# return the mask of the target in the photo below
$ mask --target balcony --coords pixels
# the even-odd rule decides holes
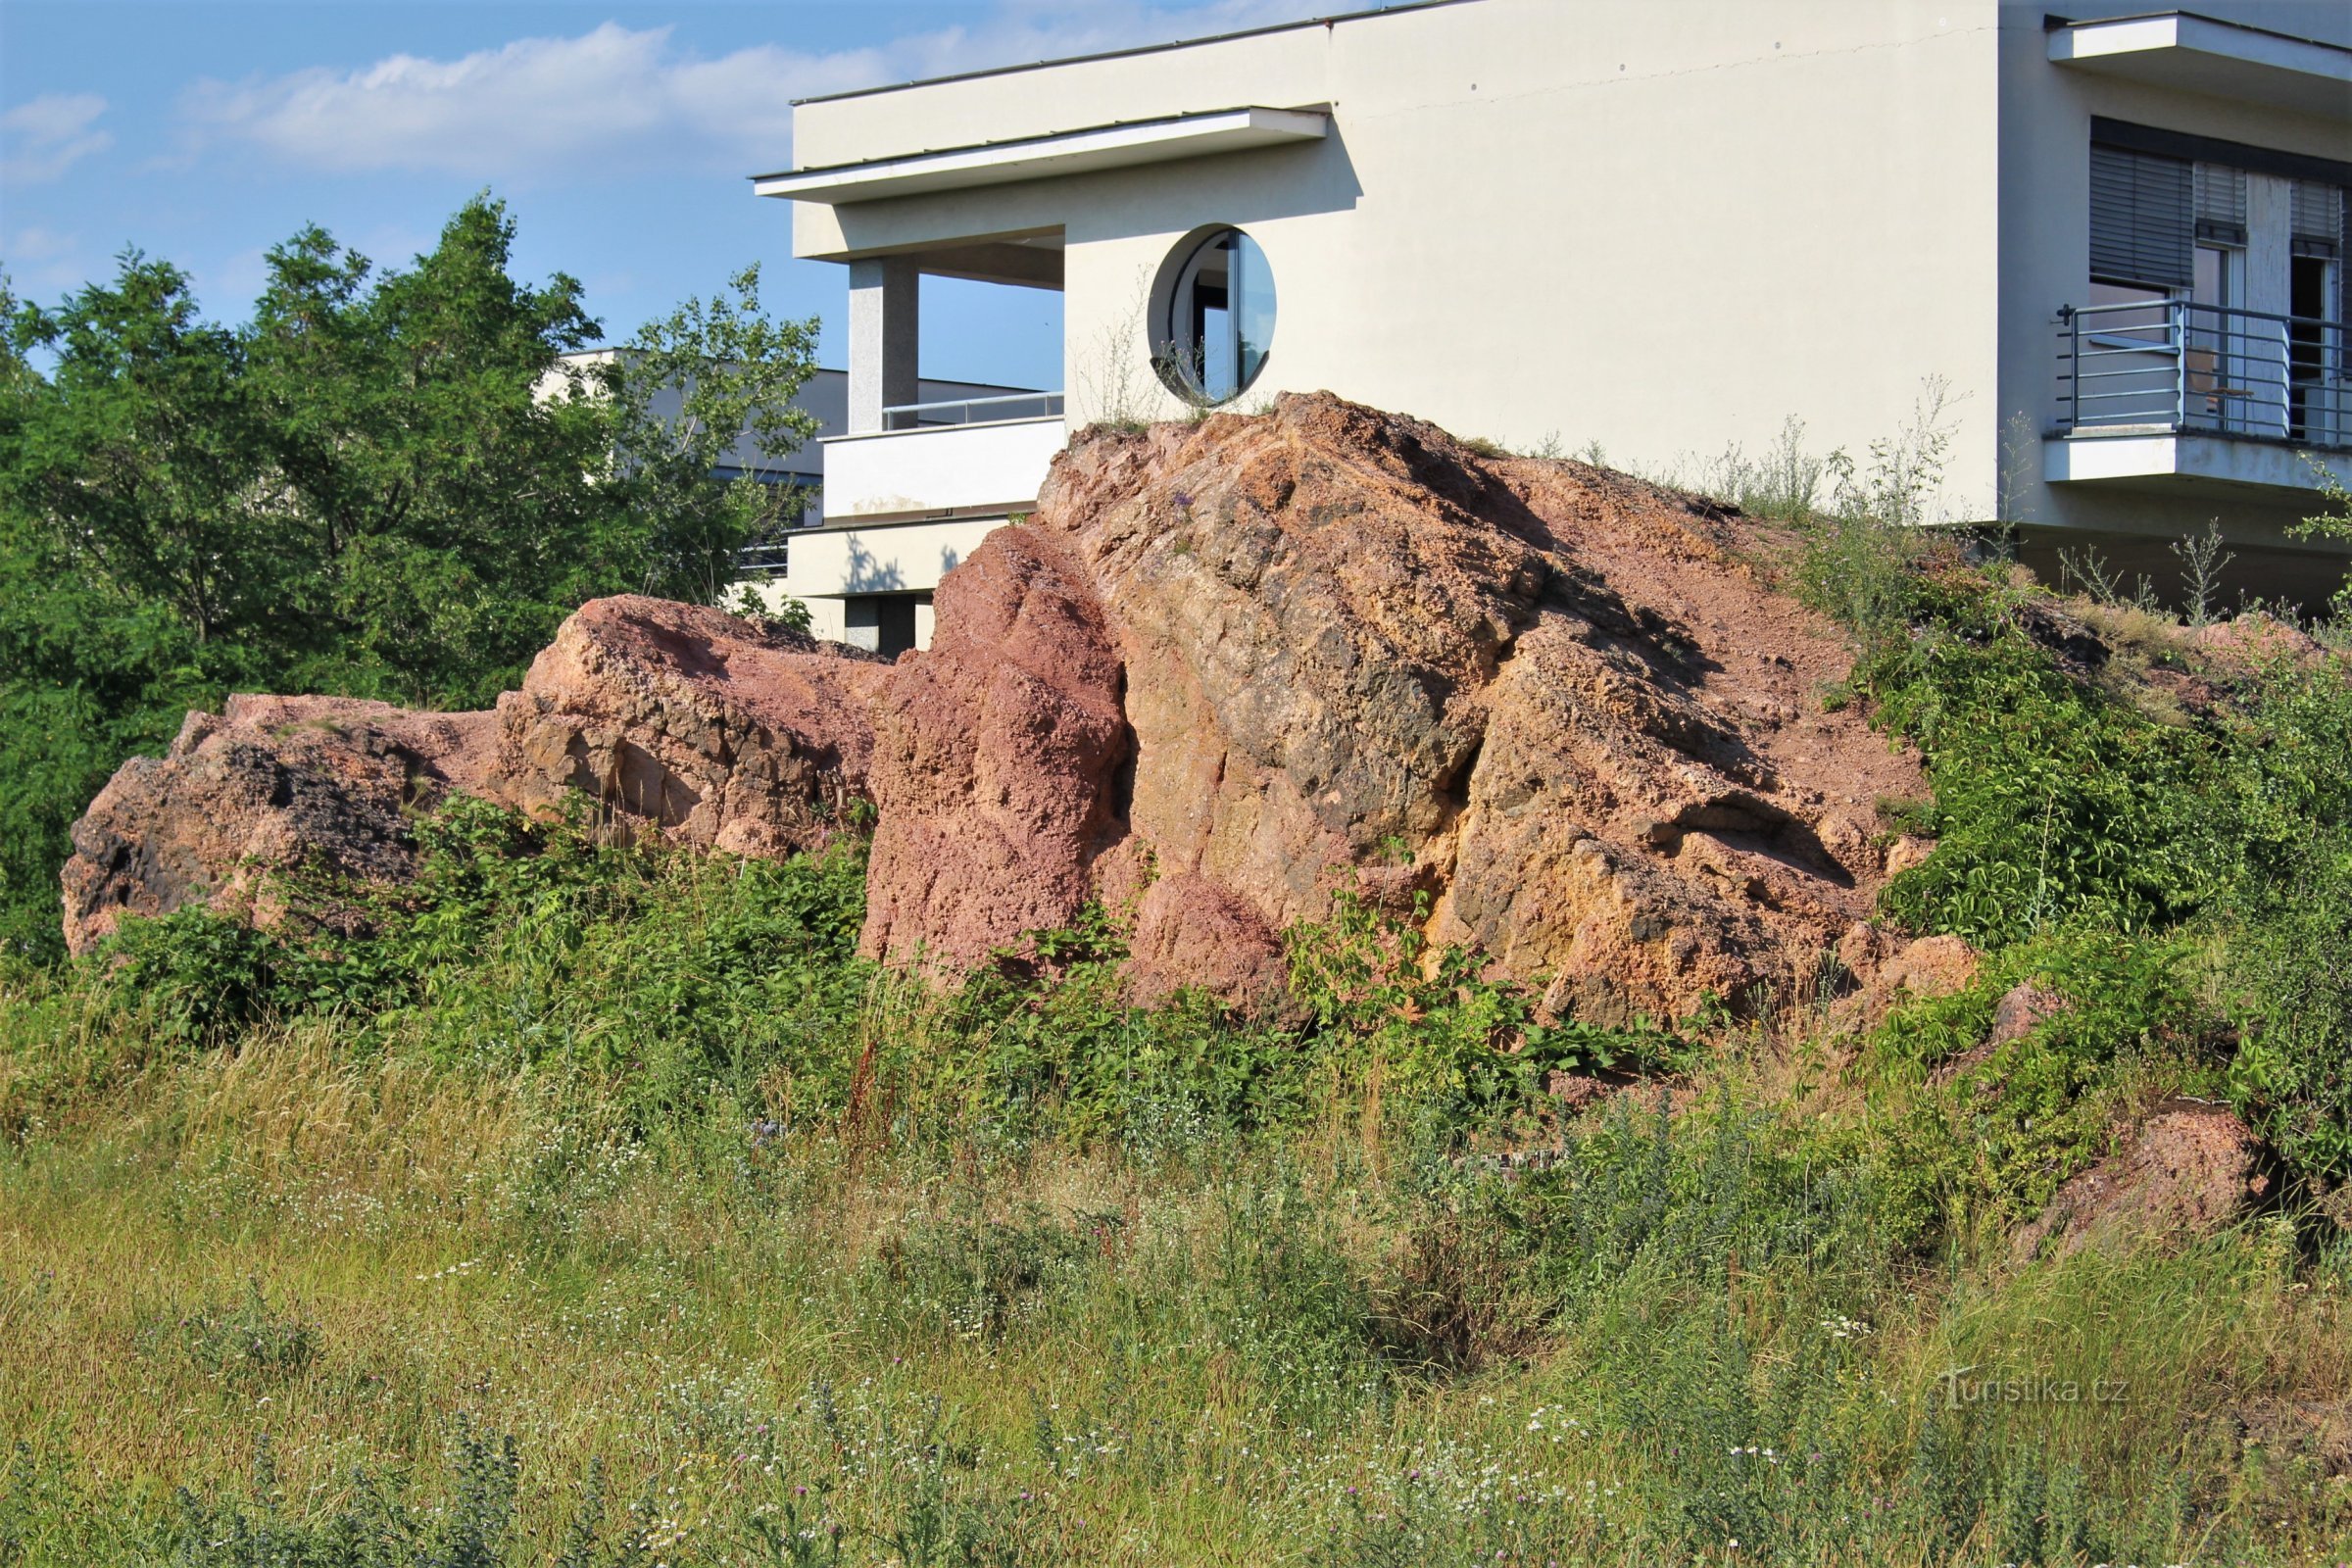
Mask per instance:
[[[1064,416],[1064,394],[1058,391],[1014,393],[887,407],[883,411],[884,432],[891,432],[1014,422]]]
[[[1067,440],[1061,392],[1041,392],[883,408],[881,430],[830,438],[824,442],[825,525],[925,519],[1025,511],[1032,507],[1051,464]]]
[[[2051,482],[2183,480],[2235,490],[2310,490],[2318,485],[2315,463],[2344,481],[2352,476],[2352,381],[2347,381],[2347,328],[2341,323],[2168,299],[2062,310],[2058,348],[2059,428],[2045,449]]]

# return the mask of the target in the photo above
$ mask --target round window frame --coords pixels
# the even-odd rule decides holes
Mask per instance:
[[[1272,357],[1270,330],[1252,371],[1223,397],[1206,398],[1200,388],[1188,384],[1174,372],[1175,312],[1178,287],[1205,247],[1220,237],[1232,233],[1255,248],[1265,261],[1265,271],[1270,282],[1274,272],[1270,255],[1249,230],[1234,222],[1221,221],[1198,226],[1182,236],[1164,257],[1151,294],[1147,357],[1154,373],[1165,390],[1190,407],[1207,409],[1222,408],[1239,399],[1260,381]],[[1279,323],[1279,287],[1275,291],[1274,320]]]

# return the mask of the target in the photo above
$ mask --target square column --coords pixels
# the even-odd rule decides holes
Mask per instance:
[[[919,272],[913,257],[885,257],[850,262],[847,431],[854,434],[881,431],[884,427],[883,409],[919,402],[918,338],[919,315]]]
[[[2246,177],[2247,195],[2244,307],[2273,316],[2286,316],[2291,310],[2291,180],[2276,175],[2250,172]],[[2286,329],[2279,321],[2243,320],[2243,374],[2260,389],[2261,396],[2252,399],[2243,427],[2251,433],[2282,439],[2288,434],[2288,391],[2290,351]]]

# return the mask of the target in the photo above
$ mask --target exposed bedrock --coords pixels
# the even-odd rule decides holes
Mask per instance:
[[[196,714],[165,758],[127,762],[78,825],[66,880],[68,935],[84,950],[124,910],[250,906],[259,873],[310,858],[365,878],[408,874],[407,813],[458,789],[537,810],[581,791],[624,828],[749,856],[777,856],[823,842],[861,799],[877,811],[864,937],[868,953],[951,973],[1101,902],[1131,924],[1131,977],[1145,995],[1195,984],[1247,1004],[1280,985],[1280,932],[1352,886],[1587,1018],[1670,1014],[1794,980],[1869,911],[1887,865],[1872,830],[1876,797],[1922,794],[1919,770],[1851,713],[1824,713],[1818,693],[1849,670],[1841,639],[1749,564],[1771,536],[1672,494],[1583,464],[1486,458],[1425,423],[1318,396],[1285,396],[1270,415],[1082,434],[1056,463],[1035,514],[995,534],[940,586],[932,648],[889,663],[707,610],[625,596],[585,606],[492,712],[437,715],[326,698],[234,698],[220,716]]]
[[[351,698],[232,696],[220,715],[192,711],[166,756],[126,761],[76,824],[64,881],[66,938],[74,952],[87,951],[127,912],[151,916],[197,905],[270,923],[281,916],[270,875],[305,862],[363,880],[400,881],[415,869],[409,817],[458,790],[526,808],[552,809],[573,789],[602,805],[616,829],[661,833],[679,842],[767,856],[813,847],[838,828],[844,805],[863,797],[871,743],[867,701],[886,664],[706,609],[630,596],[594,601],[566,620],[515,691],[493,710],[431,714]]]
[[[1407,909],[1421,892],[1433,936],[1479,946],[1506,972],[1586,1017],[1688,1012],[1703,999],[1788,981],[1869,909],[1886,866],[1869,829],[1877,796],[1920,794],[1919,770],[1853,715],[1821,712],[1818,689],[1847,673],[1848,656],[1832,626],[1765,585],[1746,560],[1759,536],[1670,494],[1581,464],[1481,458],[1431,425],[1318,396],[1285,396],[1271,415],[1085,435],[1057,462],[1036,514],[995,536],[941,587],[933,649],[892,669],[877,705],[873,796],[880,810],[865,943],[879,956],[965,965],[1100,899],[1134,915],[1134,977],[1149,992],[1191,982],[1239,999],[1263,991],[1279,970],[1278,932],[1351,884]]]

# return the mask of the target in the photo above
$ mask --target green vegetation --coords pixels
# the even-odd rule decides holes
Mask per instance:
[[[613,843],[593,821],[534,822],[463,799],[416,822],[423,872],[400,891],[310,887],[371,934],[252,929],[197,913],[127,924],[105,952],[72,965],[0,956],[0,1565],[1190,1564],[2327,1562],[2352,1548],[2352,686],[2329,633],[2197,662],[2144,606],[2057,601],[1905,527],[1936,447],[1915,433],[1823,493],[1788,456],[1789,583],[1852,629],[1860,657],[1837,692],[1927,760],[1934,800],[1886,803],[1886,828],[1938,841],[1886,894],[1887,917],[1984,951],[1972,983],[1874,1017],[1828,962],[1815,989],[1614,1028],[1538,1017],[1529,998],[1363,898],[1289,934],[1289,1004],[1252,1022],[1192,997],[1139,1008],[1120,994],[1121,922],[1102,909],[948,992],[859,960],[861,847],[772,864]],[[2017,1259],[2008,1237],[2160,1100],[2230,1101],[2277,1155],[2263,1210],[2222,1234]],[[2060,1004],[1997,1049],[1984,1044],[2000,999],[2029,982]],[[1619,1086],[1580,1114],[1544,1093],[1559,1067]]]
[[[1958,933],[1992,955],[1987,973],[2013,980],[2038,977],[2079,1001],[2068,1021],[2036,1032],[2037,1048],[2063,1049],[2087,1087],[2134,1057],[2165,1054],[2198,1069],[2263,1132],[2299,1179],[2322,1192],[2352,1176],[2352,686],[2343,650],[2280,638],[2207,675],[2225,687],[2193,710],[2158,696],[2139,670],[2069,668],[2062,648],[2088,641],[2077,659],[2106,659],[2108,650],[2038,591],[1951,564],[1908,574],[1909,592],[1869,634],[1851,682],[1886,728],[1920,745],[1936,795],[1920,825],[1938,841],[1934,856],[1890,884],[1883,907],[1915,929]],[[2143,608],[2090,605],[2090,619],[2148,615]],[[2053,1101],[2032,1114],[2038,1143],[2061,1106]],[[2155,658],[2183,665],[2178,644],[2157,643]]]
[[[731,297],[689,305],[642,332],[618,361],[566,368],[559,357],[595,341],[576,281],[560,275],[534,289],[509,275],[514,227],[498,204],[476,198],[408,270],[382,271],[313,227],[269,253],[269,284],[242,327],[203,320],[186,275],[167,263],[126,253],[116,275],[45,310],[0,293],[0,951],[55,956],[57,882],[69,824],[125,756],[162,747],[190,707],[216,707],[229,690],[327,692],[443,708],[480,706],[513,683],[561,619],[589,596],[629,590],[708,602],[729,580],[732,553],[791,501],[754,480],[717,486],[709,475],[746,423],[778,456],[814,428],[787,400],[811,371],[814,322],[774,322],[760,313],[756,270],[734,279]],[[675,415],[656,417],[655,398],[682,388]]]
[[[2344,911],[2324,845],[2341,830],[2346,690],[2332,667],[2280,662],[2206,720],[2150,717],[2043,650],[2030,595],[1947,561],[1905,573],[1921,598],[1859,664],[1853,693],[1926,747],[1939,795],[1908,815],[1948,845],[1893,890],[1906,917],[1987,945],[1979,980],[1855,1035],[1833,997],[1624,1030],[1537,1025],[1524,1000],[1355,898],[1292,936],[1293,1022],[1248,1024],[1195,1000],[1140,1010],[1117,995],[1118,925],[1102,915],[950,994],[889,976],[855,957],[862,870],[856,845],[780,865],[612,845],[584,824],[534,824],[464,800],[418,824],[425,872],[400,895],[356,893],[376,934],[258,933],[200,914],[131,925],[98,960],[12,973],[1,1005],[0,1433],[20,1446],[0,1494],[0,1561],[200,1564],[2314,1561],[2352,1538],[2343,1440],[2320,1415],[2352,1396],[2352,1235],[2328,1216],[2342,1152],[2340,953],[2306,934]],[[2111,1142],[2135,1106],[2178,1093],[2239,1097],[2289,1165],[2280,1206],[2218,1239],[2014,1266],[2003,1234]],[[1662,1075],[1602,1108],[1565,1120],[1538,1081],[1552,1063]],[[1970,1058],[2002,993],[2030,979],[2071,1004],[2000,1051]],[[2045,851],[2047,816],[2082,853]]]
[[[2205,1542],[2199,1560],[2283,1561],[2352,1529],[2352,1499],[2292,1423],[2295,1405],[2352,1390],[2342,1307],[2352,1250],[2270,1224],[2169,1254],[2085,1255],[2011,1278],[1956,1230],[1966,1169],[1926,1190],[1902,1178],[1950,1100],[1903,1075],[1974,1036],[1988,985],[1902,1013],[1865,1057],[1887,1079],[1861,1102],[1838,1086],[1813,1009],[1711,1028],[1680,1115],[1647,1089],[1563,1127],[1496,1044],[1515,1021],[1490,989],[1433,983],[1360,908],[1296,938],[1304,1025],[1245,1026],[1195,1003],[1136,1011],[1115,1000],[1107,922],[1049,944],[1053,980],[990,976],[952,996],[897,982],[852,956],[861,869],[854,849],[775,866],[619,847],[462,803],[427,823],[427,875],[347,952],[189,914],[129,928],[114,961],[13,975],[1,1004],[0,1107],[14,1150],[0,1169],[0,1433],[20,1446],[0,1490],[0,1560],[45,1563],[1494,1562],[1739,1560],[1873,1563],[2154,1558]],[[2039,1044],[2066,1060],[2108,1052],[2165,998],[2129,987]],[[2104,996],[2122,959],[2087,939],[2054,940],[2016,966]],[[1580,1046],[1642,1064],[1695,1046],[1653,1030]],[[1534,1168],[1481,1157],[1511,1125],[1557,1152]],[[2032,1397],[1984,1397],[1950,1369],[2034,1384]]]

